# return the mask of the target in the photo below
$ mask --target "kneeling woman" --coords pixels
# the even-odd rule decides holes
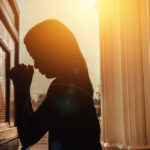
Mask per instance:
[[[49,150],[101,150],[100,139],[100,132],[99,123],[96,114],[93,102],[93,91],[91,83],[89,77],[86,64],[84,59],[81,53],[77,42],[74,36],[70,30],[63,24],[56,20],[48,20],[34,26],[26,35],[24,41],[27,49],[30,55],[34,60],[34,67],[39,69],[40,73],[45,75],[48,78],[56,78],[49,87],[46,98],[36,112],[34,113],[31,105],[30,92],[30,87],[34,71],[33,72],[33,67],[29,65],[27,66],[23,64],[15,67],[11,69],[10,73],[10,77],[13,81],[15,89],[16,117],[16,123],[20,139],[23,146],[25,148],[34,144],[49,130]]]

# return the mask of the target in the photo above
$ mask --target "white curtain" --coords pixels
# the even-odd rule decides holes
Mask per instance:
[[[96,6],[99,13],[100,36],[101,73],[102,95],[102,122],[101,126],[102,134],[102,140],[106,146],[117,146],[123,148],[150,148],[150,15],[149,17],[150,11],[150,0],[98,0]]]

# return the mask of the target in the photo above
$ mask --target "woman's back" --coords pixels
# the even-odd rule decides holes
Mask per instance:
[[[55,116],[51,116],[53,121],[50,131],[50,147],[58,146],[59,145],[60,146],[62,150],[65,149],[65,150],[69,149],[88,150],[88,149],[92,150],[93,145],[94,147],[96,144],[98,149],[99,145],[100,135],[100,130],[99,125],[94,106],[92,97],[85,91],[87,90],[82,89],[74,84],[59,83],[55,83],[51,85],[48,92],[48,96],[50,108],[49,111]]]

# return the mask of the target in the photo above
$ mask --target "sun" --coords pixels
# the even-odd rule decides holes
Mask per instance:
[[[96,0],[91,0],[93,5],[97,4],[96,3]]]

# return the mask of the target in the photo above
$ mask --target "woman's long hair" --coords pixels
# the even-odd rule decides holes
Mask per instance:
[[[56,20],[47,20],[45,21],[40,23],[34,26],[26,35],[24,39],[24,42],[30,55],[34,58],[32,59],[38,58],[43,58],[38,60],[42,62],[38,62],[41,63],[46,60],[48,68],[50,64],[50,66],[55,67],[61,76],[65,76],[68,80],[71,79],[76,81],[77,85],[85,90],[92,96],[93,96],[93,89],[90,81],[86,64],[85,60],[80,51],[80,49],[76,39],[73,34],[65,25],[60,22]]]

